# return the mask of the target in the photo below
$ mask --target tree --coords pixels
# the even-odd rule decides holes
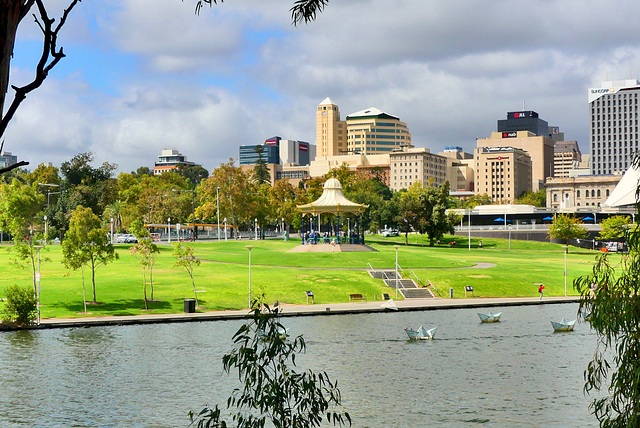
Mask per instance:
[[[580,219],[568,214],[558,214],[550,225],[549,227],[548,236],[553,239],[563,240],[578,239],[584,238],[586,236],[587,232],[586,228],[582,225],[582,221]]]
[[[258,159],[255,164],[253,171],[252,179],[259,185],[266,183],[270,183],[270,175],[268,167],[266,162],[263,157],[264,146],[260,145],[255,145],[255,151],[258,155]]]
[[[447,208],[449,191],[449,184],[446,180],[442,185],[437,187],[431,186],[424,188],[420,198],[420,205],[422,208],[422,214],[419,219],[419,226],[422,231],[428,235],[430,242],[430,246],[434,246],[434,241],[442,238],[445,233],[450,234],[454,233],[452,218],[445,213]]]
[[[624,259],[620,270],[617,272],[606,253],[599,256],[591,274],[575,280],[574,285],[581,295],[579,314],[584,318],[588,317],[592,329],[598,334],[598,347],[585,372],[585,392],[604,390],[608,391],[607,396],[592,400],[590,407],[602,427],[640,427],[640,361],[638,354],[640,347],[640,261],[640,234],[636,229],[628,235],[629,253]]]
[[[217,209],[216,202],[219,202],[219,206],[221,217],[228,217],[236,229],[240,223],[252,223],[259,208],[257,200],[258,187],[250,178],[249,174],[236,166],[234,160],[230,158],[229,162],[220,165],[214,169],[210,177],[201,183],[201,203],[196,210],[196,216],[202,219],[217,218]]]
[[[314,373],[311,369],[299,373],[296,369],[295,355],[306,352],[306,343],[301,335],[292,340],[286,338],[286,329],[278,320],[278,309],[259,304],[253,301],[252,319],[240,327],[233,337],[234,347],[229,353],[223,356],[223,366],[228,375],[232,370],[237,371],[241,387],[235,390],[227,401],[227,409],[234,411],[229,422],[225,421],[222,411],[217,405],[213,408],[206,407],[197,415],[190,411],[191,423],[198,428],[226,427],[232,425],[241,428],[251,428],[264,427],[268,420],[273,426],[283,428],[299,428],[320,427],[325,417],[328,422],[338,426],[351,425],[351,419],[349,413],[334,411],[335,407],[341,405],[341,395],[336,382],[332,381],[325,372]]]
[[[201,181],[209,176],[209,172],[203,167],[199,165],[186,164],[178,164],[175,171],[180,175],[190,182],[192,188],[194,189]]]
[[[66,234],[62,244],[63,262],[68,268],[77,269],[82,266],[87,265],[91,270],[93,297],[93,304],[97,304],[95,274],[98,267],[103,266],[119,258],[113,246],[110,242],[107,231],[101,225],[100,219],[94,214],[90,208],[78,206],[72,213],[68,232]],[[84,274],[83,276],[83,289],[84,287]]]
[[[2,318],[3,322],[12,323],[19,325],[27,325],[31,323],[36,319],[37,313],[37,299],[35,294],[31,291],[29,287],[21,287],[15,284],[8,286],[5,290],[5,295],[6,301],[4,307]]]
[[[546,189],[541,189],[537,192],[525,191],[515,200],[515,204],[519,204],[530,205],[537,207],[546,207]]]
[[[607,253],[600,254],[597,259],[591,274],[575,279],[574,285],[581,295],[579,310],[579,316],[589,319],[592,328],[598,336],[598,347],[585,372],[585,384],[584,391],[588,393],[606,390],[608,395],[593,400],[590,407],[602,427],[640,427],[640,358],[638,358],[640,347],[640,271],[640,230],[637,224],[625,232],[630,253],[622,259],[622,265],[615,271]],[[633,163],[636,168],[640,163],[640,157],[636,156]],[[640,184],[636,190],[636,199],[640,194]],[[635,208],[640,209],[640,201]]]
[[[194,279],[194,268],[200,265],[200,260],[195,256],[192,248],[188,246],[183,247],[179,242],[173,244],[174,248],[173,254],[176,258],[175,266],[184,268],[189,275],[191,279],[195,299],[196,307],[199,307],[199,305]]]
[[[290,10],[292,16],[292,20],[295,26],[296,25],[303,22],[308,23],[316,19],[317,14],[322,12],[324,8],[329,2],[329,0],[295,0],[294,5]],[[218,0],[196,0],[196,13],[199,13],[201,9],[204,5],[212,6],[213,4],[217,4]],[[224,0],[220,0],[221,4]]]
[[[491,205],[492,203],[491,197],[489,197],[486,193],[479,195],[474,195],[464,200],[463,207],[466,208],[474,208],[480,205]]]
[[[628,216],[624,216],[616,215],[617,216],[612,216],[606,219],[602,220],[601,225],[602,229],[599,235],[599,239],[604,240],[621,240],[625,238],[626,233],[631,225],[631,220]]]
[[[37,293],[36,276],[38,248],[45,244],[43,240],[44,235],[41,221],[42,207],[44,197],[32,187],[14,179],[10,185],[0,183],[0,226],[11,233],[18,262],[27,262],[32,272],[34,294]]]
[[[49,17],[48,9],[43,0],[0,0],[0,56],[0,138],[4,135],[8,125],[19,107],[29,93],[40,87],[50,72],[65,55],[62,48],[57,47],[58,36],[72,10],[81,0],[72,0],[55,25],[56,20]],[[4,107],[5,100],[9,87],[9,73],[11,60],[18,28],[25,16],[35,9],[34,17],[43,35],[42,49],[33,80],[24,86],[11,86],[15,93],[11,103],[5,112]],[[22,161],[10,167],[0,169],[0,174],[20,166],[26,165],[29,163]]]
[[[151,301],[154,301],[153,288],[153,268],[159,251],[158,246],[154,244],[148,231],[140,220],[137,220],[133,223],[131,228],[138,241],[131,249],[131,254],[139,254],[143,272],[143,290],[145,307],[148,311],[147,287],[146,274],[148,269],[151,295]]]

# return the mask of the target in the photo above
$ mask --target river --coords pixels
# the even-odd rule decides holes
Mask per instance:
[[[327,371],[331,378],[338,380],[346,410],[352,415],[354,427],[490,426],[495,427],[581,427],[598,426],[588,409],[588,398],[583,395],[583,373],[595,349],[595,335],[586,323],[577,323],[574,333],[553,333],[550,321],[576,318],[577,304],[495,308],[493,312],[503,310],[501,323],[480,324],[476,309],[460,309],[372,314],[284,318],[283,322],[294,335],[303,334],[307,342],[307,354],[298,359],[299,366]],[[222,372],[221,357],[231,346],[231,337],[240,325],[239,321],[80,328],[53,330],[0,332],[0,427],[188,427],[187,411],[200,409],[206,404],[223,404],[236,383]],[[435,341],[407,342],[403,327],[438,327]]]

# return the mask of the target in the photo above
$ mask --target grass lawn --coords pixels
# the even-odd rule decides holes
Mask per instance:
[[[347,302],[350,293],[360,293],[371,300],[391,291],[379,280],[372,279],[365,270],[369,267],[393,269],[396,255],[395,244],[400,245],[398,252],[399,264],[408,276],[411,270],[424,283],[428,280],[436,287],[442,297],[448,297],[450,287],[454,289],[454,298],[464,297],[464,285],[473,285],[475,297],[537,296],[536,282],[545,283],[545,296],[564,295],[564,257],[561,246],[554,244],[511,240],[511,251],[506,240],[482,238],[483,249],[477,249],[478,239],[472,237],[472,251],[468,250],[466,237],[448,237],[437,247],[422,246],[421,237],[409,236],[409,246],[404,246],[404,237],[384,238],[377,236],[368,241],[378,252],[338,253],[288,253],[299,241],[218,241],[189,243],[203,262],[196,268],[194,278],[201,310],[243,309],[248,307],[248,251],[245,245],[252,245],[252,291],[254,295],[264,293],[268,300],[296,304],[306,303],[305,290],[313,290],[317,304]],[[154,271],[154,302],[149,303],[150,311],[144,311],[142,271],[139,260],[130,254],[130,245],[118,245],[119,260],[98,269],[96,273],[96,294],[99,305],[87,305],[87,316],[106,315],[133,315],[147,313],[177,313],[183,311],[183,300],[194,296],[190,278],[184,270],[175,266],[171,248],[163,244]],[[41,312],[43,318],[84,317],[81,271],[69,271],[63,266],[60,246],[50,246],[41,254],[48,259],[41,266]],[[0,297],[9,284],[31,285],[31,272],[12,263],[11,245],[0,248]],[[570,295],[576,294],[572,287],[573,278],[589,273],[597,252],[571,248],[567,258],[567,290]],[[84,269],[87,301],[92,301],[91,272]],[[478,263],[492,263],[497,266],[486,269],[462,269]],[[453,239],[458,240],[457,248],[447,245]],[[620,256],[612,255],[617,263]]]

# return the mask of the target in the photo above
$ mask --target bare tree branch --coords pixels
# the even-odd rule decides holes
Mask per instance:
[[[2,168],[0,168],[0,175],[1,175],[12,170],[20,167],[23,166],[29,165],[29,162],[23,161],[21,161],[8,167]]]
[[[39,18],[34,14],[35,21],[41,29],[43,33],[43,48],[41,56],[36,68],[36,73],[33,81],[22,87],[12,86],[15,92],[14,98],[6,113],[0,122],[0,136],[4,134],[9,123],[12,119],[21,103],[26,99],[27,95],[42,85],[48,74],[55,66],[65,56],[62,48],[57,49],[57,40],[58,34],[65,23],[69,14],[73,9],[82,0],[74,0],[70,3],[69,7],[65,9],[58,25],[54,28],[53,26],[55,19],[49,18],[48,13],[43,0],[30,0],[23,6],[25,11],[29,9],[26,7],[31,5],[35,2],[38,10]]]

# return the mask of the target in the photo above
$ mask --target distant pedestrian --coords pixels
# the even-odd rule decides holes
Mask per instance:
[[[543,294],[545,286],[544,284],[540,284],[539,287],[538,291],[540,295],[540,300],[542,300],[543,296]]]
[[[482,241],[479,241],[478,248],[481,249],[482,249]]]

